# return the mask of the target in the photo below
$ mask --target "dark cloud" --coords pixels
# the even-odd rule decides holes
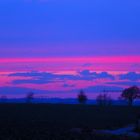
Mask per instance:
[[[115,78],[113,75],[109,74],[106,72],[97,73],[95,72],[90,72],[89,70],[86,70],[82,71],[79,73],[83,79],[87,80],[100,79],[109,79],[114,80]]]
[[[77,73],[77,75],[67,74],[55,74],[47,72],[33,72],[17,73],[13,73],[8,75],[8,76],[17,77],[17,79],[12,82],[14,84],[24,84],[28,83],[37,84],[44,84],[56,82],[65,82],[67,80],[83,80],[92,81],[98,79],[109,79],[113,81],[115,80],[115,76],[112,75],[106,72],[97,73],[95,72],[91,72],[88,70],[84,70],[82,71]],[[118,75],[120,80],[122,80],[121,82],[112,82],[106,84],[127,85],[139,85],[139,82],[136,81],[140,80],[140,74],[133,72],[128,72],[130,73]],[[25,77],[29,79],[18,79],[18,76],[19,77]],[[64,85],[64,87],[70,87],[70,85]],[[129,80],[124,82],[123,80],[127,80]],[[129,82],[132,81],[134,82]]]
[[[27,77],[46,77],[47,75],[48,78],[52,78],[54,75],[51,73],[43,72],[31,71],[33,72],[29,72],[17,73],[13,73],[8,75],[10,76],[14,76]]]
[[[123,74],[119,75],[120,80],[125,80],[136,81],[140,80],[140,74],[135,72],[130,72],[126,74]]]
[[[45,72],[27,72],[23,73],[14,73],[9,75],[9,76],[20,77],[27,77],[31,79],[18,79],[13,81],[13,84],[22,84],[29,83],[38,84],[42,84],[51,83],[57,81],[73,80],[78,80],[81,78],[77,75],[78,76],[65,74],[59,75],[61,74],[56,74]]]
[[[140,82],[134,81],[120,81],[118,82],[108,82],[107,84],[117,85],[124,86],[135,86],[133,85],[137,86],[140,86]]]
[[[11,83],[16,84],[30,84],[28,83],[35,84],[45,84],[54,82],[55,81],[50,81],[46,79],[25,79],[21,80],[15,80]]]
[[[20,77],[27,77],[31,79],[21,79],[13,80],[13,82],[11,83],[16,84],[27,84],[25,83],[29,84],[27,83],[38,84],[44,84],[53,82],[59,77],[56,75],[51,73],[43,72],[27,72],[23,73],[17,73],[9,74],[9,76]]]
[[[51,83],[57,81],[74,80],[86,80],[103,79],[109,79],[113,80],[115,79],[113,75],[111,75],[106,72],[97,73],[95,72],[90,72],[89,70],[85,70],[80,72],[76,75],[66,74],[56,74],[45,72],[33,72],[17,73],[10,74],[7,76],[22,77],[26,77],[31,79],[21,79],[13,80],[13,84],[22,84],[29,83],[38,84],[42,84]]]

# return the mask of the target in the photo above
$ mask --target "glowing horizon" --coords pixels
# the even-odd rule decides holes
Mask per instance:
[[[0,17],[1,19],[0,26],[0,92],[3,94],[11,95],[15,93],[15,96],[20,96],[26,92],[32,90],[40,94],[48,94],[45,92],[49,92],[49,96],[70,97],[76,94],[78,90],[83,89],[89,94],[97,94],[94,92],[99,92],[105,88],[114,90],[117,89],[122,89],[134,85],[140,86],[140,20],[139,16],[140,10],[140,2],[128,0],[107,0],[109,1],[99,0],[95,1],[91,0],[86,1],[84,0],[46,0],[42,2],[39,0],[19,0],[5,0],[0,2]],[[112,97],[117,97],[112,93]]]
[[[140,56],[103,56],[105,57],[101,56],[97,56],[99,57],[53,57],[55,58],[51,57],[47,58],[46,57],[42,58],[0,58],[0,63],[8,63],[6,62],[10,63],[23,62],[70,62],[75,63],[79,62],[83,63],[87,62],[92,63],[90,62],[99,63],[140,63]]]

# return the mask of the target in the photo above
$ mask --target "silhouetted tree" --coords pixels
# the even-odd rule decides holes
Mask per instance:
[[[140,98],[140,90],[137,86],[134,86],[127,88],[123,90],[121,97],[127,100],[130,107],[131,106],[133,105],[133,101],[138,98]]]
[[[33,92],[29,92],[26,97],[26,102],[28,103],[32,103],[33,97],[34,99],[34,93]]]
[[[103,106],[111,106],[112,105],[112,101],[111,97],[106,94],[101,94],[97,96],[96,100],[98,105]]]
[[[79,103],[84,104],[87,102],[87,97],[82,89],[78,95],[78,99]]]

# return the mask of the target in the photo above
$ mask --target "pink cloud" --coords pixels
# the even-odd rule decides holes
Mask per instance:
[[[115,56],[111,57],[105,56],[107,57],[69,57],[49,58],[6,58],[0,59],[0,70],[1,72],[6,71],[10,72],[11,71],[49,71],[57,73],[58,72],[62,72],[64,73],[68,71],[74,71],[87,69],[95,71],[138,71],[138,64],[140,64],[140,56],[125,56],[127,57],[121,56]],[[87,64],[89,65],[84,65]]]
[[[44,62],[57,63],[57,62],[64,63],[94,63],[92,62],[97,63],[140,63],[140,56],[114,56],[110,57],[107,56],[103,57],[61,57],[55,58],[57,57],[51,58],[2,58],[0,59],[0,63],[31,63],[42,62],[40,63]]]

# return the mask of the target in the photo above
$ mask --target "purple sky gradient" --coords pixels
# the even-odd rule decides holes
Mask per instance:
[[[140,9],[140,2],[137,0],[132,1],[128,0],[120,1],[122,0],[106,0],[108,1],[100,0],[86,0],[88,1],[82,0],[48,0],[45,2],[38,0],[6,0],[0,2],[0,16],[1,20],[0,25],[0,57],[30,57],[65,56],[73,56],[80,55],[78,56],[111,55],[140,55],[140,21],[139,17]]]
[[[69,97],[77,93],[81,88],[85,89],[88,93],[96,93],[105,88],[110,89],[121,89],[132,85],[136,85],[140,86],[140,79],[139,75],[140,71],[140,20],[139,16],[140,14],[140,0],[106,0],[45,0],[1,0],[0,3],[0,80],[0,91],[4,94],[9,95],[9,91],[14,90],[12,91],[20,95],[27,91],[36,89],[40,94],[44,94],[44,90],[48,91],[48,93],[59,96],[60,92],[62,92],[61,97]],[[9,76],[9,74],[17,74],[21,73],[28,74],[35,72],[42,75],[40,77]],[[49,77],[41,73],[49,73],[54,77],[48,82]],[[85,70],[87,77],[82,77],[79,73]],[[114,77],[114,79],[103,76],[109,74]],[[89,78],[96,75],[98,77],[91,79]],[[118,78],[121,73],[123,78]],[[53,74],[60,74],[60,78],[56,75]]]

